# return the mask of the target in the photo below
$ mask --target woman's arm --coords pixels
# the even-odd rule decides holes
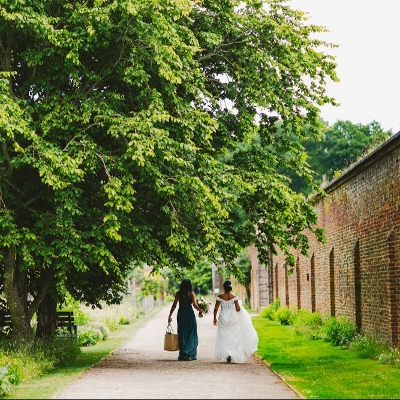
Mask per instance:
[[[220,303],[217,299],[214,307],[214,317],[213,324],[216,325],[217,325],[217,314]]]
[[[190,294],[194,308],[200,312],[204,312],[204,310],[200,308],[198,304],[197,305],[196,297],[194,291],[191,291],[191,294]]]
[[[171,322],[172,321],[172,317],[171,317],[175,309],[179,298],[178,293],[179,292],[176,292],[174,301],[171,307],[168,319],[168,322]]]
[[[235,305],[236,311],[239,312],[241,308],[240,307],[239,301],[237,300],[235,300],[234,304],[235,302]]]

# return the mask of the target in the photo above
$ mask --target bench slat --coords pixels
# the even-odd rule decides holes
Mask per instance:
[[[57,313],[57,327],[62,328],[67,328],[68,334],[64,334],[56,335],[59,337],[71,337],[75,338],[78,336],[77,331],[77,324],[74,323],[74,316],[72,311],[61,311]],[[0,332],[4,332],[8,328],[12,328],[11,316],[9,313],[0,311]]]
[[[74,316],[72,311],[60,311],[58,312],[57,313],[57,327],[63,328],[67,328],[68,332],[68,334],[60,334],[56,336],[60,337],[72,337],[76,338],[77,336],[77,324],[74,323]]]
[[[11,319],[11,315],[6,311],[2,310],[1,312],[0,310],[0,332],[9,332],[12,326]]]

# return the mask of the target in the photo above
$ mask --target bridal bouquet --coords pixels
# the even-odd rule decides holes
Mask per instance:
[[[212,304],[211,301],[210,301],[206,299],[202,296],[201,296],[197,299],[197,303],[199,306],[203,311],[203,313],[201,312],[200,311],[198,316],[201,318],[209,313],[211,304]]]

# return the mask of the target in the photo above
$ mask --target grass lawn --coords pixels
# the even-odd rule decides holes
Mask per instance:
[[[296,334],[293,326],[286,326],[259,316],[252,319],[259,336],[259,346],[258,355],[265,360],[272,370],[279,374],[285,381],[299,392],[304,398],[329,399],[400,399],[400,370],[390,365],[380,364],[377,360],[365,359],[359,357],[358,353],[335,346],[330,343],[319,340],[307,339]]]

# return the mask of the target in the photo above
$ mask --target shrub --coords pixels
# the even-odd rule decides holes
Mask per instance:
[[[356,351],[360,358],[378,359],[378,358],[382,353],[382,361],[385,357],[385,355],[390,357],[389,355],[391,351],[388,345],[380,343],[373,338],[360,334],[356,334],[352,341],[349,344],[349,350]]]
[[[275,320],[275,314],[277,310],[278,310],[280,306],[280,302],[279,297],[274,303],[270,304],[266,307],[260,312],[260,316],[269,320]]]
[[[85,347],[96,345],[98,341],[107,339],[110,333],[110,329],[106,325],[105,323],[98,321],[91,321],[86,324],[78,327],[78,342],[80,346]]]
[[[98,341],[102,339],[102,333],[100,329],[96,327],[88,325],[85,325],[78,327],[78,336],[77,340],[80,346],[85,347],[96,345]]]
[[[321,328],[321,338],[326,341],[330,341],[334,346],[348,347],[350,342],[352,341],[356,334],[356,326],[349,321],[345,316],[337,317],[331,317],[325,322]]]
[[[5,365],[0,367],[0,397],[5,397],[3,396],[7,395],[14,385],[18,383],[17,373],[13,370],[11,362],[9,362]]]
[[[306,309],[300,309],[297,315],[296,320],[294,324],[295,330],[297,334],[305,336],[307,338],[316,339],[320,339],[320,329],[323,324],[323,320],[320,314],[315,312],[312,312]]]
[[[292,320],[292,312],[289,308],[285,307],[280,307],[275,313],[275,320],[279,321],[282,325],[290,325]]]
[[[81,347],[86,347],[93,346],[97,343],[99,339],[99,335],[95,333],[92,331],[83,331],[78,334],[78,336],[77,341]]]
[[[108,327],[103,323],[99,321],[91,321],[86,325],[87,327],[92,329],[97,332],[98,331],[100,331],[101,335],[100,339],[98,340],[106,340],[108,337],[110,333],[110,331]]]
[[[119,324],[124,325],[129,325],[131,322],[129,318],[125,315],[121,315],[120,318]]]
[[[400,367],[400,350],[396,348],[397,349],[391,349],[389,348],[385,350],[378,356],[378,359],[379,363],[384,364],[390,364],[396,367]]]
[[[85,312],[80,308],[76,309],[74,309],[74,322],[78,325],[84,325],[89,322],[90,319],[88,314]]]

